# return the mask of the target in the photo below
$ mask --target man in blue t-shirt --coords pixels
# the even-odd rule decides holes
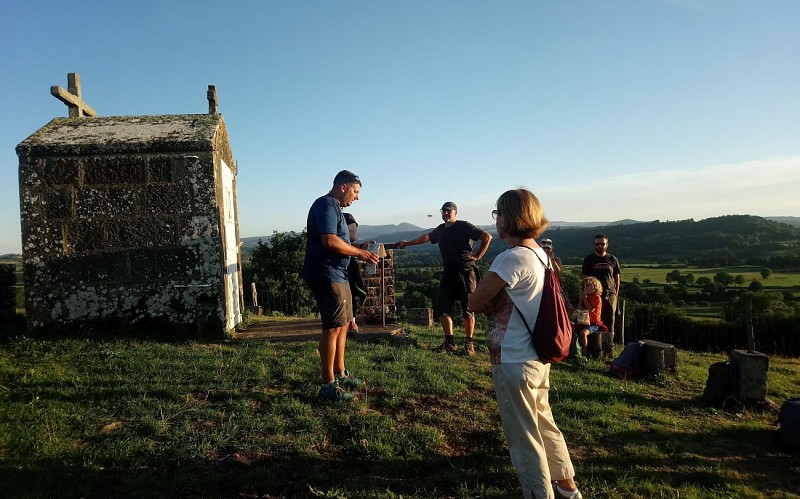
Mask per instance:
[[[444,332],[444,341],[437,350],[443,352],[457,352],[453,330],[453,323],[450,313],[455,301],[460,302],[465,332],[465,342],[464,353],[469,356],[475,355],[473,340],[475,324],[474,313],[467,311],[467,301],[469,296],[475,289],[478,279],[477,269],[475,264],[487,251],[492,239],[490,234],[468,222],[457,220],[457,205],[453,202],[447,201],[440,210],[443,222],[432,231],[409,241],[404,240],[396,242],[398,249],[427,242],[438,244],[444,267],[440,282],[436,311]],[[482,241],[477,254],[473,254],[473,241]]]
[[[336,400],[350,400],[353,395],[344,388],[356,388],[362,381],[345,369],[345,350],[348,327],[352,318],[351,294],[348,282],[347,268],[351,257],[374,263],[379,261],[378,255],[351,244],[347,225],[342,210],[358,199],[362,183],[359,177],[350,171],[344,170],[336,175],[330,192],[314,201],[308,213],[306,253],[301,275],[307,283],[315,298],[321,318],[322,330],[319,346],[321,361],[322,385],[318,395],[322,398]]]

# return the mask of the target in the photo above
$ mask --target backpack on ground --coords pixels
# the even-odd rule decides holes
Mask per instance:
[[[704,391],[701,397],[702,400],[713,407],[722,408],[729,397],[733,395],[737,385],[737,374],[735,365],[728,361],[720,361],[712,364],[708,370],[708,377]]]
[[[778,432],[778,437],[779,445],[785,450],[789,452],[800,452],[800,398],[793,398],[785,401],[782,405],[780,409],[778,420],[779,427]]]
[[[569,356],[572,339],[572,324],[566,307],[559,280],[552,267],[548,255],[548,261],[546,265],[533,248],[525,247],[530,249],[545,268],[544,279],[540,307],[533,330],[529,327],[525,318],[519,309],[515,307],[532,337],[533,343],[540,362],[545,363],[558,363]]]
[[[612,362],[609,369],[612,374],[627,379],[637,379],[641,377],[643,373],[641,367],[641,358],[644,351],[643,346],[645,341],[633,341],[626,344],[622,352]]]

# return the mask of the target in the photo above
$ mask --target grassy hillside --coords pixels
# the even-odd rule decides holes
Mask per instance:
[[[430,351],[440,340],[438,329],[410,328],[408,337],[372,344],[350,341],[347,367],[369,381],[357,401],[343,405],[317,401],[318,360],[315,343],[236,342],[219,344],[116,341],[5,339],[0,344],[0,497],[377,497],[381,498],[478,497],[520,497],[519,488],[509,461],[493,397],[488,357],[482,345],[476,357],[443,356]],[[679,352],[679,374],[632,383],[609,377],[604,362],[592,361],[586,366],[563,363],[553,367],[551,398],[556,418],[567,438],[577,470],[577,479],[586,498],[682,497],[800,497],[800,461],[779,451],[774,440],[777,405],[784,399],[797,395],[798,359],[770,358],[768,404],[754,408],[710,409],[699,401],[709,365],[723,356]]]

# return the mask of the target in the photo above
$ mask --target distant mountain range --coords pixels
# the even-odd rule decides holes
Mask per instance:
[[[359,231],[359,239],[366,240],[379,240],[379,242],[387,242],[391,240],[408,239],[409,233],[421,233],[433,228],[424,228],[408,223],[403,223],[396,225],[360,225],[358,229]],[[582,222],[552,221],[549,225],[549,230],[558,228],[562,229],[567,228],[583,228],[598,227],[631,225],[645,223],[649,223],[649,221],[642,221],[631,219],[623,219],[618,221],[608,222]],[[777,217],[764,217],[765,219],[789,225],[800,228],[800,217],[784,216]],[[495,225],[479,226],[488,231],[494,231]]]

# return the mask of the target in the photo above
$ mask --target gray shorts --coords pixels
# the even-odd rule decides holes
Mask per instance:
[[[335,329],[341,327],[348,326],[353,317],[351,303],[352,299],[349,284],[345,282],[315,281],[306,281],[315,298],[321,318],[322,326],[323,330]]]

